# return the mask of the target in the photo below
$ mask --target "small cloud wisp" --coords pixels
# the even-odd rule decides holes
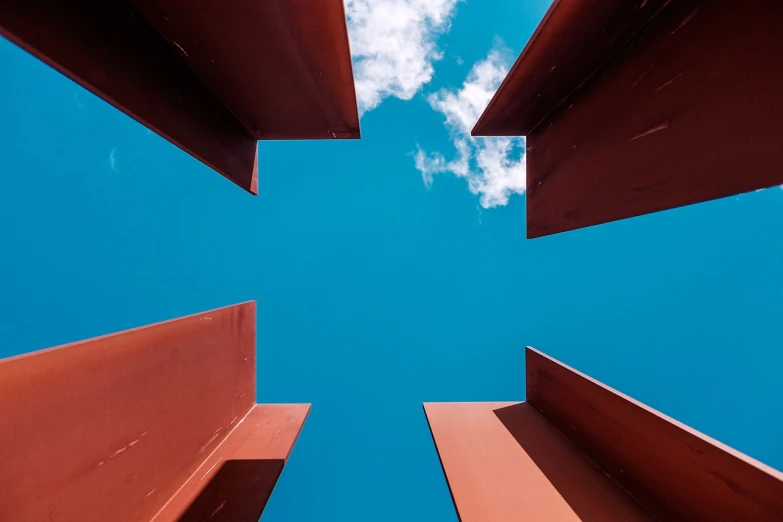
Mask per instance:
[[[109,164],[111,169],[115,172],[119,172],[118,168],[116,166],[116,153],[117,149],[116,147],[111,149],[109,156]]]

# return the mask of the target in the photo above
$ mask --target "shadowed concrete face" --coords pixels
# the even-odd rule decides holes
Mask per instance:
[[[208,520],[214,522],[258,522],[284,465],[284,460],[229,460],[224,463],[208,484],[183,514],[178,518],[177,522],[201,522]]]
[[[581,452],[527,403],[427,403],[425,411],[461,522],[506,522],[522,520],[575,521],[654,521],[652,517],[611,480],[581,456]]]
[[[642,506],[626,495],[618,485],[585,458],[577,447],[547,421],[545,417],[528,403],[519,403],[496,409],[493,412],[546,480],[557,492],[576,516],[573,520],[592,521],[651,521],[656,520]]]
[[[257,139],[320,139],[359,138],[359,124],[343,3],[339,0],[269,0],[265,1],[235,0],[228,9],[220,0],[205,0],[193,3],[170,0],[114,0],[106,3],[96,0],[8,0],[0,3],[0,34],[10,40],[151,129],[251,193],[257,193]]]
[[[778,93],[783,92],[783,41],[778,33],[783,21],[783,3],[766,0],[733,1],[729,0],[613,0],[586,2],[556,0],[473,130],[474,135],[527,135],[527,237],[538,237],[783,184],[783,104]]]
[[[655,515],[664,520],[743,520],[764,521],[783,520],[783,474],[642,404],[529,347],[526,353],[526,400],[598,466]]]

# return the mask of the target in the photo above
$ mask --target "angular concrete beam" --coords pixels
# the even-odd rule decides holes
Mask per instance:
[[[783,474],[696,431],[528,347],[527,354],[527,403],[426,403],[424,408],[458,513],[463,522],[533,520],[573,521],[690,520],[738,520],[771,521],[783,519]]]
[[[359,138],[359,125],[345,17],[342,0],[270,0],[266,1],[238,0],[227,6],[220,0],[206,0],[195,3],[178,0],[124,0],[105,2],[95,0],[10,0],[0,3],[0,34],[34,55],[253,194],[257,193],[257,139],[314,139]]]
[[[601,2],[555,1],[474,128],[474,136],[527,135],[527,234],[534,238],[783,184],[783,106],[779,94],[783,89],[783,43],[778,31],[783,21],[783,8],[778,1],[762,0],[739,2],[728,0],[606,0]]]
[[[0,361],[0,491],[0,519],[19,521],[190,521],[214,513],[218,520],[257,521],[308,414],[310,405],[256,405],[255,303],[250,302]]]

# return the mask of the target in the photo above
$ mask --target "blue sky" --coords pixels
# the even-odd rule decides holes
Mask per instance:
[[[260,143],[258,197],[251,197],[170,144],[4,40],[0,40],[0,231],[0,356],[8,356],[252,299],[258,302],[258,393],[262,402],[313,402],[313,411],[265,513],[264,521],[457,521],[421,407],[423,401],[524,400],[523,346],[531,345],[776,468],[783,469],[783,408],[778,375],[783,362],[780,338],[783,287],[783,190],[773,189],[530,241],[525,238],[524,159],[516,142],[475,142],[464,138],[465,125],[502,70],[517,56],[548,6],[548,1],[498,0],[376,0],[375,6],[392,5],[396,19],[363,10],[366,0],[348,2],[362,114],[362,141]]]

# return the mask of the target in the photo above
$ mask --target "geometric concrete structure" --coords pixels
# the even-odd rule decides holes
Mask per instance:
[[[256,522],[260,516],[308,414],[309,404],[256,405],[255,302],[250,302],[2,360],[0,370],[0,520],[19,522],[155,521],[160,522],[231,521]]]
[[[783,72],[782,3],[770,0],[678,0],[603,0],[599,2],[555,0],[472,131],[474,136],[527,136],[527,236],[534,238],[783,184]]]
[[[499,522],[523,520],[572,521],[736,520],[783,521],[783,474],[692,429],[530,348],[526,350],[527,402],[514,403],[426,403],[424,409],[461,522]]]
[[[5,0],[0,3],[0,34],[154,131],[249,192],[257,193],[257,140],[282,139],[327,139],[360,138],[359,125],[343,0],[237,0],[227,3],[217,0],[182,1],[178,0]],[[46,139],[46,121],[41,121],[42,139]]]

